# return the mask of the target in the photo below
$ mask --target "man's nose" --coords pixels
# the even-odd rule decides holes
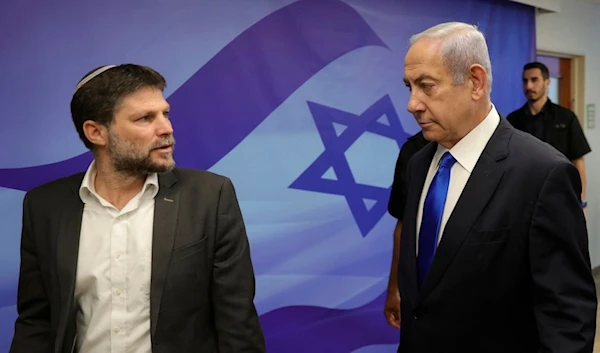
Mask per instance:
[[[532,90],[533,88],[533,82],[531,81],[526,81],[525,86],[526,90]]]
[[[418,99],[413,95],[411,93],[411,95],[408,102],[407,109],[410,113],[414,114],[418,112],[420,112],[424,110],[424,104]]]
[[[159,125],[157,129],[157,133],[159,136],[166,135],[172,135],[174,131],[171,122],[167,117],[164,116],[159,119]]]

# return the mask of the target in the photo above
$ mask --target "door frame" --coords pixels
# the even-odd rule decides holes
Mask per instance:
[[[538,49],[536,54],[541,55],[562,58],[567,58],[571,59],[571,85],[570,83],[572,103],[572,109],[578,118],[583,129],[587,128],[585,117],[585,55],[571,54]]]

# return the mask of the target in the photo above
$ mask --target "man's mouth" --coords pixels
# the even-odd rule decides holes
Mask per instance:
[[[160,152],[170,152],[172,149],[172,145],[164,145],[162,146],[154,149]]]

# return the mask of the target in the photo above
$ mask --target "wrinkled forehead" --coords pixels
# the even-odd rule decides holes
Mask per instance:
[[[523,74],[523,78],[526,79],[531,79],[536,78],[541,79],[543,78],[541,70],[538,68],[532,68],[534,69],[529,69],[524,71]]]
[[[441,42],[428,39],[420,39],[410,47],[405,57],[404,66],[404,72],[405,80],[410,81],[415,81],[418,77],[422,77],[424,75],[441,78],[449,74],[449,70],[443,60]]]
[[[169,110],[169,104],[165,99],[163,93],[160,89],[152,87],[146,87],[138,90],[123,97],[117,109],[117,113],[129,116],[138,115],[154,115]]]

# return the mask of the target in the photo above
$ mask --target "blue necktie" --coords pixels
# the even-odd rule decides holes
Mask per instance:
[[[438,240],[438,236],[441,224],[443,212],[449,186],[451,167],[456,161],[450,153],[446,152],[442,157],[436,174],[433,179],[426,196],[423,208],[422,220],[419,235],[418,260],[418,273],[419,287],[423,283],[432,262],[437,246]]]

